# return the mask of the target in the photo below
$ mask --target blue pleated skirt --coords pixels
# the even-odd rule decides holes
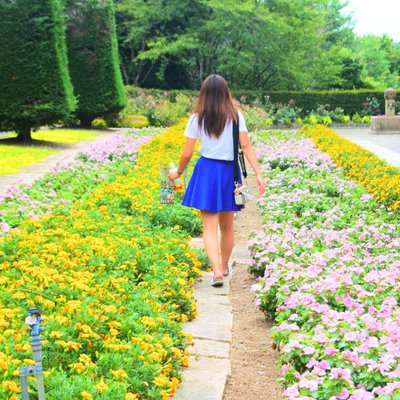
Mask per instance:
[[[210,159],[201,156],[198,160],[183,198],[182,204],[186,206],[215,213],[223,211],[240,211],[244,206],[237,206],[234,201],[234,172],[233,161]]]

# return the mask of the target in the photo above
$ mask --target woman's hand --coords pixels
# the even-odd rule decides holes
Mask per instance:
[[[266,182],[265,181],[261,175],[258,175],[256,176],[259,193],[259,195],[260,195],[264,194],[266,186]]]
[[[179,179],[180,175],[177,171],[172,171],[170,172],[168,177],[170,181],[175,181],[173,180]]]

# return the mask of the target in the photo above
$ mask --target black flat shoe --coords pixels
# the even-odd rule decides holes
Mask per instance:
[[[223,285],[223,279],[222,277],[220,278],[215,279],[213,276],[211,279],[211,281],[210,285],[214,287],[222,287]]]

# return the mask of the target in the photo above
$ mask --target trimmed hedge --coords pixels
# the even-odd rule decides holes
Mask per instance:
[[[29,140],[31,128],[54,123],[69,116],[76,107],[76,103],[68,70],[67,51],[64,38],[65,34],[65,28],[62,16],[60,0],[41,1],[37,0],[17,0],[12,2],[0,1],[0,105],[0,129],[17,131],[21,139]]]
[[[267,92],[258,97],[262,102],[266,101],[267,95],[272,103],[281,103],[286,104],[293,100],[296,105],[305,111],[309,111],[317,109],[319,105],[329,105],[329,109],[332,110],[339,107],[343,109],[345,114],[350,115],[361,112],[363,108],[363,104],[367,98],[375,97],[379,101],[381,114],[383,113],[385,106],[384,96],[382,91],[370,90],[350,90],[312,91],[281,91]],[[257,92],[249,91],[251,92],[237,91],[239,92],[232,91],[238,99],[238,95],[247,97],[247,102],[257,98]]]
[[[292,100],[294,100],[295,105],[302,108],[305,114],[309,111],[317,109],[321,105],[329,105],[329,109],[332,110],[339,107],[343,109],[345,114],[350,115],[361,112],[363,108],[363,104],[367,98],[376,97],[380,104],[380,112],[384,113],[385,103],[383,91],[371,90],[367,89],[353,90],[307,91],[271,91],[261,92],[254,90],[239,90],[233,89],[232,93],[234,97],[245,104],[249,104],[257,100],[264,104],[267,102],[288,104]],[[132,86],[126,86],[127,96],[134,97],[143,92],[149,95],[156,97],[166,96],[170,100],[174,102],[178,93],[190,96],[197,96],[199,91],[185,90],[174,90],[166,91],[158,89],[144,89]]]
[[[75,92],[79,99],[79,103],[76,114],[83,126],[90,126],[90,122],[97,117],[117,113],[125,107],[126,103],[125,93],[119,64],[113,0],[88,0],[84,2],[77,0],[64,0],[65,8],[67,32],[67,41],[70,73]]]

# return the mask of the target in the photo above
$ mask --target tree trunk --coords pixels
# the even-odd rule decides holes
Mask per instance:
[[[31,132],[31,125],[28,123],[24,124],[22,124],[16,128],[17,136],[18,134],[17,139],[18,140],[22,142],[28,142],[32,141]]]

